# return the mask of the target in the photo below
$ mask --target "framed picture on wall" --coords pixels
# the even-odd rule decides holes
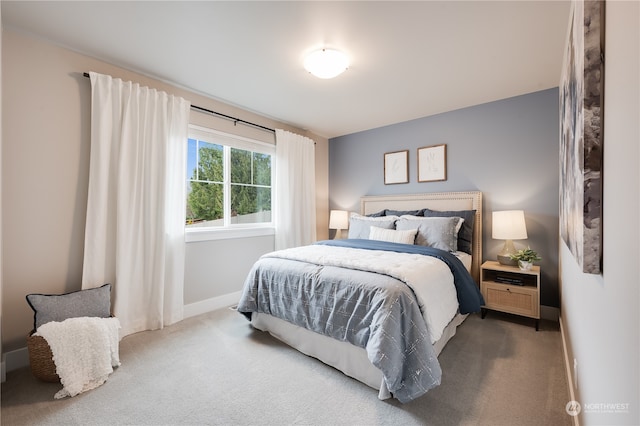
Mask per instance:
[[[408,160],[409,150],[405,150],[401,151],[391,152],[384,154],[384,184],[396,184],[407,183],[409,182],[408,167]]]
[[[418,148],[418,182],[442,181],[447,179],[446,170],[446,144],[439,145],[436,145]]]

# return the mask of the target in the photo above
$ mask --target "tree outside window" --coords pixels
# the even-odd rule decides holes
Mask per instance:
[[[196,138],[188,138],[188,191],[186,207],[187,227],[221,227],[239,224],[271,223],[271,207],[272,191],[271,187],[272,167],[272,155],[246,150],[200,140]],[[225,193],[228,193],[228,206],[225,205]]]

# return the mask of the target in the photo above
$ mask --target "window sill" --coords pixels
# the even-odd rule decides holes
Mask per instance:
[[[211,228],[199,229],[185,229],[185,243],[196,242],[230,239],[245,238],[274,235],[275,231],[274,227],[248,227],[244,228],[227,228],[215,229]]]

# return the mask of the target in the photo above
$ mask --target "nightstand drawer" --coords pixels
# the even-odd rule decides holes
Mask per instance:
[[[488,282],[482,282],[482,290],[486,308],[499,310],[505,312],[512,313],[539,319],[538,298],[537,288],[528,288],[525,286],[514,286]]]

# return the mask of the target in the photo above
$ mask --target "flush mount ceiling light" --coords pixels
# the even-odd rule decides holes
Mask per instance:
[[[304,65],[306,70],[318,78],[327,79],[334,78],[343,72],[348,68],[349,62],[346,54],[337,50],[324,48],[311,53],[305,58]]]

